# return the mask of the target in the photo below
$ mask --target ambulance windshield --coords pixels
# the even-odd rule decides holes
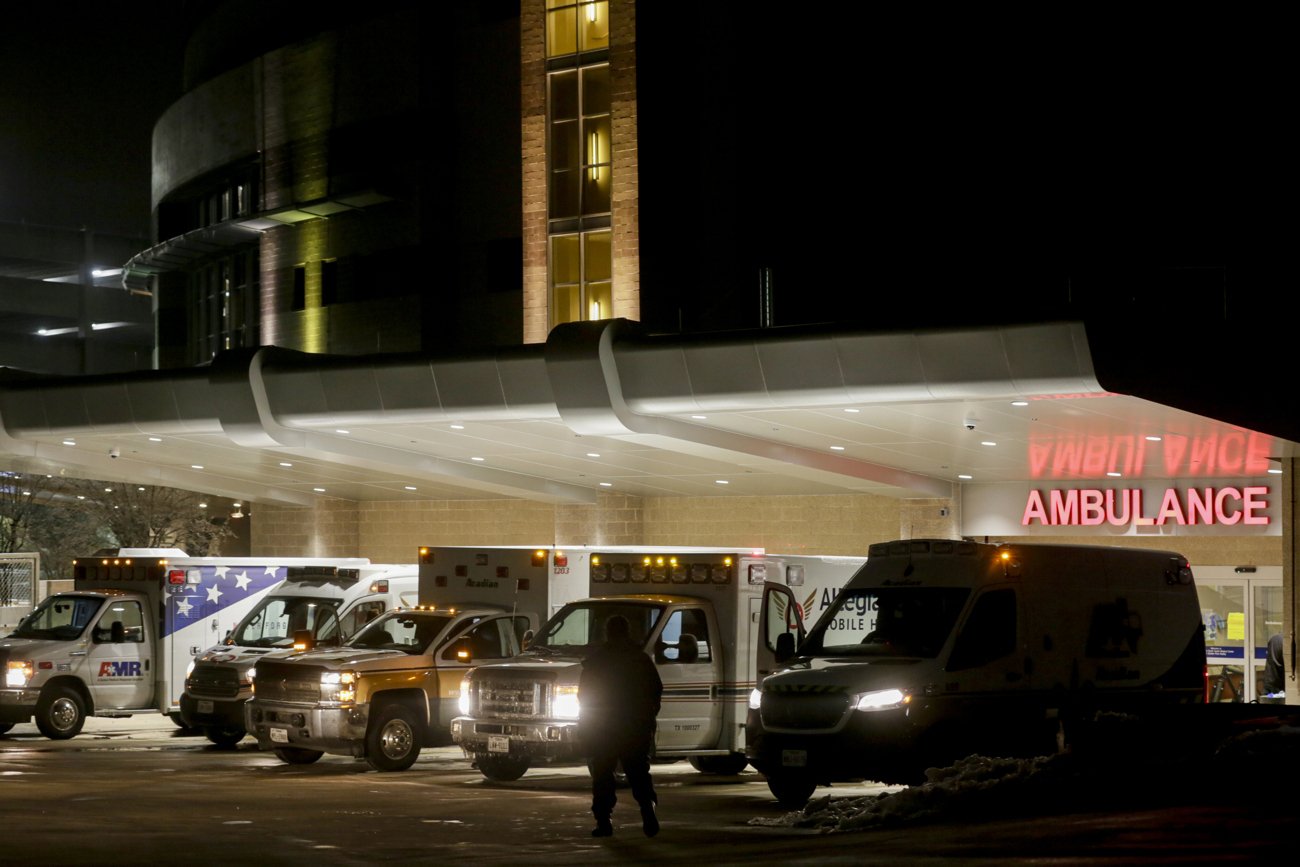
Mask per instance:
[[[102,597],[86,596],[56,595],[45,599],[24,619],[10,637],[55,640],[72,640],[78,638],[104,601]]]
[[[821,617],[799,649],[799,655],[860,655],[934,658],[939,654],[969,595],[969,587],[870,587],[844,590]]]
[[[450,615],[413,611],[393,611],[372,621],[343,644],[348,647],[390,650],[399,650],[411,655],[418,655],[424,652],[453,619]]]
[[[604,642],[604,625],[609,618],[619,614],[628,621],[631,639],[638,644],[643,644],[664,610],[663,604],[630,602],[626,600],[587,600],[568,604],[544,624],[528,648],[528,652],[543,654],[560,652],[585,653]]]

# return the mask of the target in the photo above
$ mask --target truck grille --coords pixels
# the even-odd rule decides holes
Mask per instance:
[[[813,730],[834,728],[842,720],[849,707],[849,695],[842,693],[791,693],[763,691],[761,713],[763,726],[777,729],[804,729]]]
[[[545,718],[550,712],[551,683],[528,677],[502,677],[494,675],[475,679],[476,706],[480,715],[490,718],[507,719],[526,719]]]
[[[192,695],[221,699],[237,698],[239,691],[239,673],[233,666],[197,662],[187,682],[187,689]]]
[[[322,667],[302,664],[279,664],[260,661],[256,667],[255,692],[256,699],[264,701],[315,705],[320,699],[320,679],[324,670]]]

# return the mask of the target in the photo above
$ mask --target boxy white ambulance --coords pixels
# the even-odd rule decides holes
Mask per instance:
[[[166,713],[180,725],[180,701],[186,669],[194,656],[217,641],[285,577],[286,563],[320,562],[241,558],[191,558],[176,549],[118,549],[75,561],[73,590],[47,596],[0,645],[0,666],[6,674],[0,693],[0,733],[34,718],[41,733],[53,739],[71,738],[80,731],[87,716],[124,717],[142,713]]]
[[[181,717],[187,726],[201,729],[210,742],[223,747],[234,746],[246,736],[244,705],[252,694],[248,672],[260,658],[275,651],[292,648],[305,632],[317,646],[338,645],[375,618],[396,607],[412,608],[418,599],[418,572],[415,564],[385,565],[354,561],[320,560],[308,565],[291,565],[284,570],[285,580],[261,600],[220,643],[197,656],[190,665],[181,702]]]
[[[577,761],[583,754],[576,732],[580,711],[578,687],[583,657],[603,641],[604,623],[612,616],[622,614],[657,665],[664,688],[654,751],[658,758],[689,758],[698,771],[734,774],[745,767],[745,702],[756,681],[775,669],[777,642],[803,636],[801,607],[842,586],[863,558],[827,558],[774,555],[746,549],[629,547],[597,549],[557,549],[553,554],[554,566],[587,587],[587,597],[565,604],[535,635],[524,652],[515,659],[481,664],[467,673],[461,687],[460,714],[451,723],[452,738],[489,780],[514,780],[534,765]]]

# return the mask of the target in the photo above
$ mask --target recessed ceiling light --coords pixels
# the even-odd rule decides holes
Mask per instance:
[[[981,441],[981,445],[985,446],[992,447],[997,445],[997,443],[993,441],[986,441]]]
[[[831,450],[840,451],[844,451],[845,447],[841,445],[834,445],[829,447]]]
[[[232,507],[236,509],[242,508],[241,507],[241,503],[239,502],[232,502]]]
[[[158,437],[151,436],[147,438],[151,442],[163,442],[162,438]]]
[[[322,493],[326,492],[326,489],[321,487],[315,487],[314,486],[313,491],[317,492]]]
[[[69,446],[75,446],[76,444],[75,440],[67,439],[62,441],[62,445]]]
[[[288,468],[293,466],[294,465],[290,462],[279,462],[279,466]]]
[[[855,414],[860,412],[860,409],[854,408],[845,408],[843,411],[846,413],[853,413]]]
[[[350,430],[344,429],[336,429],[335,433],[345,435],[350,434]]]
[[[195,464],[190,466],[192,467],[190,468],[197,470],[203,470],[205,466],[201,465]]]
[[[450,424],[450,428],[454,430],[465,430],[464,425],[456,424]]]
[[[85,495],[77,495],[77,499],[82,500],[86,499]]]
[[[472,462],[473,461],[480,462],[486,461],[484,457],[476,456],[471,457]]]
[[[408,491],[416,491],[418,487],[414,486],[412,486],[406,485],[408,486],[404,486],[404,489]]]
[[[1114,478],[1122,477],[1122,473],[1115,471],[1109,471],[1105,474],[1109,477],[1116,477]]]
[[[1019,400],[1010,402],[1012,406],[1020,407],[1024,407],[1029,405],[1029,401]]]
[[[967,474],[958,474],[957,478],[964,480],[971,480],[974,476]]]
[[[598,453],[592,452],[588,452],[585,456],[592,458],[599,458],[602,456]]]
[[[146,488],[142,486],[141,486],[136,489],[140,492],[145,492]]]
[[[690,418],[698,420],[706,420],[708,416],[704,415],[691,415]]]
[[[600,482],[599,485],[603,487],[612,487],[612,483],[608,482]]]
[[[202,502],[198,504],[198,508],[202,509],[206,509],[208,504],[204,502]]]
[[[1162,440],[1162,437],[1154,435],[1149,435],[1144,438],[1148,441],[1154,442],[1158,442]]]
[[[110,493],[114,490],[110,487],[106,487],[103,492]]]
[[[1270,468],[1266,471],[1270,474],[1282,474],[1283,470],[1279,468]]]
[[[726,480],[715,480],[715,483],[719,485],[728,485],[730,481]]]

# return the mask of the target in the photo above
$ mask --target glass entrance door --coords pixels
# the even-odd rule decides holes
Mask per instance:
[[[1254,702],[1264,694],[1262,679],[1268,641],[1271,636],[1282,631],[1282,593],[1280,567],[1256,567],[1254,572],[1240,572],[1230,567],[1202,567],[1195,570],[1206,644],[1210,695],[1211,702]]]

